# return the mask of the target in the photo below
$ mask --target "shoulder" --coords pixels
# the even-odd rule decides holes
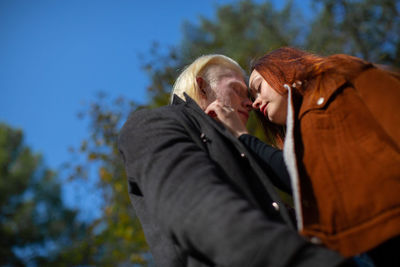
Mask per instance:
[[[131,137],[137,135],[142,135],[148,131],[154,128],[160,128],[164,125],[175,125],[179,124],[179,114],[182,107],[178,105],[178,106],[169,105],[161,107],[150,109],[149,108],[137,110],[131,113],[126,121],[123,125],[120,131],[118,138],[119,143],[123,142],[127,137]]]
[[[130,114],[122,129],[123,130],[127,127],[133,127],[139,125],[141,125],[163,120],[179,119],[179,115],[186,109],[184,102],[179,104],[169,105],[156,108],[147,108],[139,109],[135,111]]]
[[[374,67],[364,71],[359,75],[355,78],[353,82],[355,87],[360,88],[370,87],[372,86],[381,85],[378,87],[382,87],[382,85],[393,86],[400,88],[400,79],[398,75],[398,74],[385,70],[381,68]]]
[[[156,108],[145,108],[136,110],[130,114],[124,126],[132,124],[136,125],[138,123],[142,123],[152,119],[159,118],[172,117],[176,112],[177,108],[175,106],[167,105],[169,106],[165,106]]]

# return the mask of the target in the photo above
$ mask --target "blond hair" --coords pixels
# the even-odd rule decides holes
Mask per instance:
[[[243,76],[245,76],[244,70],[240,67],[238,63],[232,59],[226,56],[218,54],[212,54],[208,55],[203,55],[198,58],[184,69],[177,79],[173,87],[171,95],[171,103],[174,94],[181,98],[181,99],[186,100],[183,93],[185,93],[190,97],[197,102],[200,100],[200,90],[197,83],[196,78],[201,77],[211,84],[212,80],[212,72],[208,71],[214,66],[225,67],[239,73]]]

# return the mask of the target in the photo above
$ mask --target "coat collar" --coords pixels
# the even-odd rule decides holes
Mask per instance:
[[[185,93],[183,93],[186,100],[186,101],[174,94],[173,99],[172,105],[184,105],[191,110],[192,110],[197,113],[206,120],[214,126],[216,127],[219,132],[232,140],[233,140],[237,141],[235,137],[220,123],[208,116],[206,114],[200,107],[195,100],[194,100],[189,96]]]
[[[307,112],[311,110],[324,108],[327,104],[336,91],[337,91],[347,82],[344,76],[339,74],[322,74],[311,83],[309,89],[307,89],[303,97],[303,102],[302,102],[298,116],[299,119]]]
[[[173,98],[172,105],[179,105],[183,104],[186,105],[192,109],[196,110],[196,112],[199,112],[204,113],[204,112],[200,107],[195,100],[194,100],[189,96],[185,93],[183,93],[184,97],[185,97],[186,101],[175,94],[174,93]]]

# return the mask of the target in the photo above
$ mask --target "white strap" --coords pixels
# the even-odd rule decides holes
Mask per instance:
[[[295,152],[294,141],[294,114],[292,102],[291,87],[286,84],[284,86],[288,92],[287,116],[286,123],[286,133],[283,152],[285,164],[286,164],[291,180],[292,189],[294,202],[297,225],[298,231],[301,231],[303,228],[303,223],[301,203],[299,182],[297,165]]]

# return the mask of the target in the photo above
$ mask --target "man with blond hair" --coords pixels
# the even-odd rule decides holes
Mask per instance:
[[[243,70],[234,60],[222,55],[206,55],[197,59],[180,74],[174,86],[171,105],[151,110],[141,110],[133,113],[123,127],[119,137],[119,148],[125,164],[128,180],[130,198],[143,227],[144,232],[156,265],[161,267],[198,266],[227,266],[231,267],[268,266],[326,266],[345,266],[344,259],[334,252],[307,242],[296,231],[288,212],[273,187],[267,174],[263,171],[249,152],[224,126],[214,119],[216,115],[210,107],[212,103],[218,102],[221,109],[233,111],[243,123],[247,121],[252,102],[249,100]]]

